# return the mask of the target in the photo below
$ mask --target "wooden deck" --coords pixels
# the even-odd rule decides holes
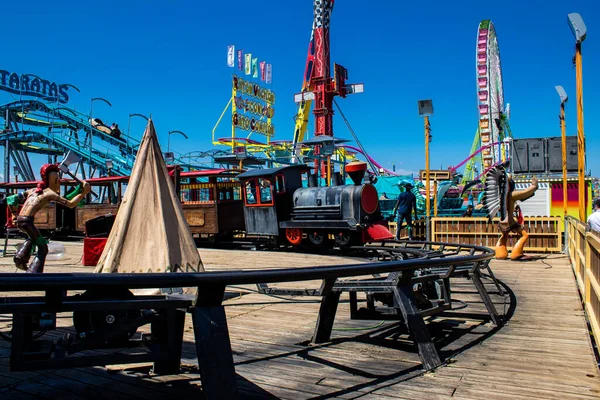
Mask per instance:
[[[332,343],[308,347],[316,321],[319,300],[311,297],[279,298],[259,295],[250,291],[254,287],[228,288],[231,299],[225,302],[238,382],[244,398],[277,398],[300,399],[308,398],[431,399],[600,399],[600,374],[592,348],[572,271],[566,256],[552,255],[544,259],[527,263],[492,261],[492,267],[497,277],[511,289],[512,296],[492,295],[499,312],[510,319],[500,330],[493,327],[471,282],[466,280],[453,280],[453,298],[466,302],[467,308],[446,313],[427,323],[446,364],[433,372],[423,373],[418,356],[399,323],[349,320],[348,303],[342,303],[338,311]],[[9,372],[9,343],[0,340],[0,399],[169,399],[178,396],[201,397],[190,318],[186,323],[182,375],[152,376],[149,366],[122,365],[106,368],[83,368],[16,373]],[[207,270],[267,268],[277,266],[301,266],[347,263],[347,259],[314,255],[245,251],[225,251],[200,249]],[[69,243],[65,260],[48,262],[47,272],[89,271],[93,268],[80,267],[81,245]],[[0,259],[0,272],[14,272],[10,258]],[[71,316],[65,315],[57,321],[62,331],[70,329]],[[318,282],[285,285],[287,287],[318,287]],[[492,284],[486,284],[491,292],[497,293]],[[0,328],[7,324],[6,319],[0,319]]]

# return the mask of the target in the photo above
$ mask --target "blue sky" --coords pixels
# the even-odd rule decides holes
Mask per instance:
[[[349,69],[349,82],[364,82],[365,92],[338,101],[369,154],[389,169],[394,162],[398,171],[417,171],[424,166],[423,122],[417,115],[417,99],[433,98],[435,113],[432,122],[431,168],[453,166],[468,156],[478,121],[475,72],[475,49],[478,23],[483,19],[493,19],[499,39],[506,101],[511,103],[511,129],[516,138],[561,135],[557,117],[560,102],[553,86],[563,85],[571,99],[567,104],[567,134],[576,134],[575,73],[571,60],[575,44],[565,16],[572,11],[582,14],[590,33],[583,45],[583,76],[588,168],[597,176],[600,171],[600,161],[594,155],[599,147],[597,111],[600,106],[600,38],[594,28],[600,25],[600,6],[592,0],[575,3],[552,0],[506,0],[499,2],[433,0],[426,2],[336,0],[331,23],[331,59]],[[112,108],[96,102],[94,115],[108,122],[116,122],[126,131],[128,113],[152,114],[162,143],[166,144],[168,130],[182,130],[190,139],[172,135],[172,148],[180,152],[211,149],[211,130],[231,95],[231,69],[226,66],[226,45],[233,44],[274,65],[272,90],[277,94],[275,120],[277,140],[292,140],[295,106],[292,95],[300,90],[312,20],[312,0],[213,1],[107,0],[100,2],[61,1],[30,1],[24,6],[12,1],[2,5],[3,58],[0,69],[23,73],[34,73],[55,82],[75,84],[82,93],[71,93],[70,106],[88,112],[91,97],[104,97],[112,102]],[[340,116],[334,116],[335,136],[351,138]],[[141,136],[145,121],[133,118],[131,134]],[[226,119],[217,132],[219,137],[231,135]],[[0,102],[13,100],[9,94],[0,91]]]

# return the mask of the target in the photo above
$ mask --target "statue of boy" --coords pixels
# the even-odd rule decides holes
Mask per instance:
[[[57,203],[73,209],[91,190],[89,183],[83,182],[80,193],[75,196],[70,200],[60,196],[60,177],[58,164],[44,164],[40,171],[42,182],[38,183],[37,187],[28,191],[7,197],[7,202],[13,215],[17,215],[16,220],[16,226],[29,237],[14,256],[14,262],[16,267],[29,273],[42,273],[48,251],[47,241],[40,233],[34,224],[34,216],[51,202]],[[37,246],[37,255],[31,263],[28,262],[34,245]],[[19,203],[24,203],[20,213],[17,212]]]

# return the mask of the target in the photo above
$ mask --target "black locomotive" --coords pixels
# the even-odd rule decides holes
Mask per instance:
[[[244,213],[247,235],[276,238],[283,238],[292,245],[300,245],[305,236],[312,245],[322,245],[331,237],[339,247],[393,238],[380,211],[377,191],[371,183],[362,183],[366,168],[366,163],[355,162],[347,165],[346,170],[355,185],[339,185],[324,187],[317,187],[315,177],[309,175],[310,169],[307,165],[295,165],[278,168],[250,170],[237,176],[242,185],[244,204]],[[302,187],[303,180],[308,181],[308,187]]]

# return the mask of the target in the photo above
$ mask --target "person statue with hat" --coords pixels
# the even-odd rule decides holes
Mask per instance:
[[[51,202],[71,208],[75,207],[91,190],[89,183],[84,182],[74,191],[67,195],[68,198],[60,196],[60,181],[59,168],[57,164],[46,164],[41,167],[40,173],[42,180],[36,188],[7,197],[7,203],[12,213],[16,218],[16,226],[29,237],[17,252],[13,259],[16,267],[29,273],[42,273],[48,251],[47,241],[41,234],[34,224],[34,216]],[[37,247],[37,256],[29,263],[30,256],[35,246]],[[18,207],[22,202],[23,206],[19,213]]]
[[[396,217],[397,226],[396,231],[396,239],[400,240],[400,233],[403,221],[406,221],[409,240],[413,240],[413,235],[412,212],[414,209],[415,219],[418,219],[416,197],[414,193],[412,193],[413,186],[410,182],[405,185],[406,190],[399,195],[393,212]]]

